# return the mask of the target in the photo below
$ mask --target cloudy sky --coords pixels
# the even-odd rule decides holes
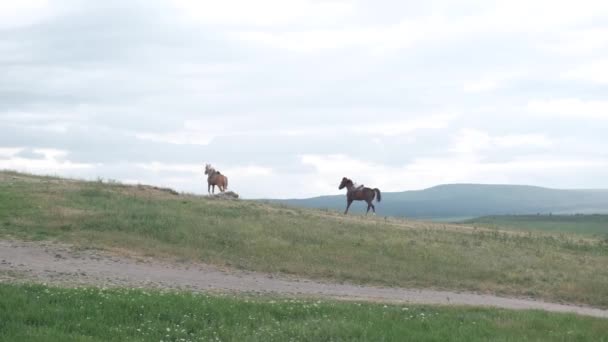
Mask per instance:
[[[101,178],[162,185],[199,194],[207,191],[202,165],[209,161],[229,177],[231,188],[247,198],[273,197],[287,198],[339,193],[337,186],[343,175],[387,192],[420,189],[444,183],[462,182],[528,184],[563,188],[608,188],[608,1],[515,0],[497,1],[436,1],[308,0],[136,1],[21,0],[0,2],[0,168],[90,179]]]

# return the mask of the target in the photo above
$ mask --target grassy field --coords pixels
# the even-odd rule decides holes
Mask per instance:
[[[502,215],[500,216],[487,216],[465,221],[462,224],[491,228],[511,229],[527,231],[540,231],[558,233],[572,233],[588,235],[608,239],[608,215]]]
[[[514,311],[491,309],[351,303],[280,298],[213,296],[197,294],[118,289],[107,290],[94,288],[64,289],[42,286],[0,285],[0,340],[5,341],[194,341],[451,341],[608,341],[608,326],[605,320],[566,314],[552,314],[535,311]]]
[[[287,208],[246,201],[219,201],[196,196],[176,195],[151,188],[89,182],[70,181],[4,172],[0,174],[0,236],[24,239],[55,239],[86,247],[111,248],[132,251],[142,254],[202,261],[211,264],[264,272],[293,274],[309,278],[393,286],[464,290],[515,296],[530,296],[552,301],[561,301],[608,307],[608,247],[603,239],[581,238],[577,235],[519,234],[477,230],[456,226],[409,221],[397,221],[380,218],[345,217],[331,212]]]

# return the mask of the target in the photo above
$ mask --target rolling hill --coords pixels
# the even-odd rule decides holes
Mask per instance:
[[[608,251],[605,239],[565,232],[554,235],[544,232],[535,234],[395,218],[345,216],[335,212],[279,206],[246,200],[223,200],[212,197],[181,194],[153,186],[83,181],[0,171],[0,241],[49,241],[67,243],[76,247],[75,251],[104,250],[130,255],[199,263],[221,268],[288,276],[327,282],[406,288],[477,292],[590,305],[603,308],[608,307],[608,268]],[[16,274],[11,267],[4,274],[0,268],[0,278]],[[66,252],[49,254],[62,261]],[[81,252],[74,260],[83,260]]]
[[[419,191],[391,192],[383,193],[382,202],[376,207],[378,215],[441,220],[456,220],[490,215],[541,214],[608,213],[608,190],[568,190],[552,189],[532,186],[510,185],[453,184],[442,185]],[[345,195],[340,195],[302,199],[272,200],[268,201],[299,207],[337,210],[342,211],[345,207]],[[366,207],[362,201],[354,204],[350,209],[354,212],[363,212]]]

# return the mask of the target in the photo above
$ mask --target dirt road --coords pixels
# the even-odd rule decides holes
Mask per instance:
[[[608,318],[608,311],[589,307],[558,304],[526,299],[505,298],[496,296],[420,289],[386,288],[345,284],[334,284],[294,278],[278,277],[272,275],[234,270],[224,270],[211,266],[194,263],[176,263],[147,258],[122,256],[118,254],[96,250],[80,250],[69,245],[46,242],[29,242],[0,240],[0,281],[28,281],[65,286],[75,286],[82,285],[169,288],[196,291],[223,291],[274,294],[290,296],[299,296],[396,303],[487,306],[511,309],[535,309],[556,312],[569,312],[585,315]]]

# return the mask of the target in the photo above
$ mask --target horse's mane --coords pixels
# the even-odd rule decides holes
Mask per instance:
[[[345,178],[344,176],[342,181],[345,186],[345,187],[352,186],[354,185],[353,181],[350,179],[346,177]]]
[[[210,165],[209,164],[208,171],[208,172],[210,176],[217,175],[221,175],[220,171],[215,169],[215,168]]]

